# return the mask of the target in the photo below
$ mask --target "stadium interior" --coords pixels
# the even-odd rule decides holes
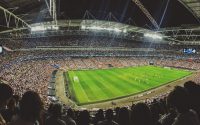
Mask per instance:
[[[200,0],[0,0],[0,125],[200,125],[200,17]]]

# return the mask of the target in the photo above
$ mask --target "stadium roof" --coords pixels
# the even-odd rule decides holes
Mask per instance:
[[[189,11],[190,9],[191,13],[195,14],[194,15],[194,17],[195,15],[198,20],[200,19],[200,0],[179,0],[184,6],[185,4],[186,9],[187,7]]]
[[[148,33],[153,34],[154,32],[154,31],[140,27],[130,25],[116,22],[112,21],[94,20],[86,20],[75,19],[71,20],[58,20],[56,26],[53,21],[42,22],[38,23],[30,24],[31,30],[30,32],[31,34],[45,33],[61,32],[70,31],[89,31],[104,32],[108,32],[116,34],[116,35],[122,32],[124,33],[124,34],[128,32],[134,36],[133,34],[143,34]],[[28,28],[20,28],[13,30],[9,30],[1,31],[0,34],[6,34],[13,33],[17,33],[17,31],[24,31],[25,35],[26,33],[30,34],[27,31]]]
[[[89,19],[94,18],[100,20],[108,20],[125,23],[151,29],[155,28],[147,15],[146,10],[150,13],[149,14],[161,28],[170,27],[175,27],[187,24],[192,24],[199,25],[199,0],[86,0],[82,1],[78,0],[57,0],[58,15],[58,19]],[[49,0],[0,0],[0,6],[1,6],[14,14],[22,19],[29,24],[34,23],[43,22],[52,20],[48,10],[47,4]],[[6,20],[9,20],[9,15],[5,16],[4,11],[0,10],[0,28],[4,30],[7,26]],[[16,21],[11,18],[10,21],[12,27]],[[138,1],[140,1],[143,6],[135,3]],[[87,11],[92,15],[85,15]]]
[[[79,19],[75,20],[76,19],[72,20],[60,20],[57,22],[57,26],[62,27],[79,27],[83,26],[88,27],[94,27],[94,25],[97,29],[97,27],[106,28],[112,28],[114,30],[115,28],[122,31],[130,32],[147,33],[151,32],[153,31],[144,28],[133,26],[125,24],[115,22],[111,21],[94,20],[77,20]],[[48,27],[53,22],[47,22],[43,23],[36,23],[31,25],[31,27],[41,26],[42,25]]]

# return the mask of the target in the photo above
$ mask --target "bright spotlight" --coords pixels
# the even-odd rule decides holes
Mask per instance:
[[[52,30],[59,30],[59,27],[55,25],[53,25],[52,28]]]
[[[114,31],[117,32],[121,32],[121,30],[117,28],[114,28]]]
[[[86,27],[87,26],[83,25],[82,24],[81,29],[86,29]]]
[[[0,54],[3,53],[3,48],[4,47],[0,46]]]
[[[41,31],[54,30],[59,30],[59,27],[55,25],[46,26],[42,25],[43,26],[35,26],[31,27],[31,31],[34,32]]]
[[[164,38],[159,34],[153,33],[146,33],[145,35],[144,33],[144,37],[152,38],[153,39],[159,39],[160,40]]]
[[[45,29],[45,27],[43,26],[33,26],[35,27],[31,27],[31,31],[35,32],[36,31],[44,31]]]
[[[124,28],[123,33],[127,33],[127,30],[125,29]]]
[[[86,30],[84,29],[91,30],[99,30],[97,31],[103,30],[101,31],[105,30],[103,31],[109,31],[119,33],[121,32],[126,33],[127,32],[126,28],[125,30],[122,30],[118,28],[105,27],[97,26],[93,25],[95,26],[87,26],[87,28],[84,24],[83,26],[82,24],[81,29]]]

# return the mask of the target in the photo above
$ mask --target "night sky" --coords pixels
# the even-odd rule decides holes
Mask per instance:
[[[138,7],[130,0],[59,0],[61,1],[57,3],[60,13],[57,15],[59,15],[58,19],[83,19],[83,16],[86,10],[87,10],[98,19],[101,20],[105,20],[108,15],[109,11],[110,12],[116,17],[118,21],[124,23],[128,23],[128,19],[132,19],[133,20],[129,20],[131,25],[135,25],[141,27],[152,29],[154,28],[150,21],[148,19]],[[192,14],[180,3],[176,0],[140,0],[155,19],[158,24],[160,24],[160,28],[167,27],[174,27],[183,25],[188,24],[199,24],[198,22]],[[28,13],[26,12],[33,13],[31,12],[37,13],[37,17],[28,17],[35,20],[35,22],[41,21],[45,21],[46,20],[39,16],[42,15],[38,12],[46,7],[44,0],[43,0],[26,0],[26,4],[22,4],[18,5],[20,7],[15,13],[19,14],[24,13]],[[8,0],[9,2],[8,1],[5,5],[5,2],[3,6],[7,6],[11,7],[16,6],[16,1],[17,0]],[[6,22],[1,19],[0,20],[0,25],[2,25],[1,23]],[[168,6],[164,15],[164,12],[164,11],[168,2]],[[12,1],[15,1],[15,4],[12,4]],[[110,20],[115,21],[117,21],[116,20],[112,19]],[[7,0],[2,0],[2,1],[6,1]],[[28,1],[30,2],[29,6]],[[1,5],[2,5],[1,1],[0,4]],[[1,12],[0,15],[1,17]],[[162,19],[163,16],[163,21]]]
[[[61,12],[64,12],[64,16],[61,16],[61,18],[82,18],[86,10],[88,10],[98,19],[104,20],[110,11],[120,22],[126,23],[129,18],[133,19],[132,24],[143,27],[146,25],[153,27],[148,19],[138,7],[130,0],[61,0]],[[194,16],[181,4],[176,0],[169,0],[169,2],[165,15],[161,24],[161,27],[165,27],[180,26],[183,24],[198,24],[198,23]],[[152,15],[157,22],[159,25],[162,17],[167,4],[167,0],[140,0]]]

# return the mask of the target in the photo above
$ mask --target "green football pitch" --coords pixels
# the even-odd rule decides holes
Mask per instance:
[[[86,70],[78,70],[70,71],[66,72],[66,78],[68,79],[69,83],[69,92],[72,98],[76,103],[77,105],[81,105],[99,102],[102,102],[114,99],[125,97],[132,95],[152,89],[168,83],[182,78],[191,74],[193,73],[190,71],[180,69],[168,68],[159,67],[153,66],[137,66],[139,67],[117,68],[108,69]]]

